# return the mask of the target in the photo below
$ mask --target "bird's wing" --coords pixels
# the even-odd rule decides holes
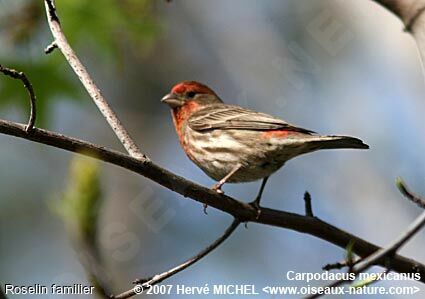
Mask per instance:
[[[272,130],[283,130],[294,131],[308,134],[315,133],[312,131],[294,126],[282,120],[264,113],[260,113],[237,106],[218,104],[220,105],[212,105],[195,112],[188,120],[188,124],[190,128],[197,131],[201,131],[219,129],[225,130],[226,129],[255,130],[263,131]]]

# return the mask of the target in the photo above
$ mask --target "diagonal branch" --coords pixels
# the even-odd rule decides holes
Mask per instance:
[[[366,270],[373,265],[374,265],[379,261],[387,257],[391,257],[403,246],[420,230],[424,227],[425,223],[425,212],[421,212],[423,213],[409,226],[405,232],[404,232],[387,247],[382,249],[378,251],[374,254],[365,259],[354,271],[358,273],[362,272]]]
[[[390,260],[399,249],[404,245],[420,230],[425,226],[425,211],[420,214],[420,215],[404,232],[386,247],[378,250],[373,254],[361,261],[358,265],[353,267],[351,273],[358,274],[367,270],[372,266],[384,262],[389,261],[386,267],[391,270],[392,266]],[[342,279],[343,280],[338,280],[324,287],[324,289],[332,289],[349,281]],[[321,297],[324,294],[317,294],[306,297],[310,299]]]
[[[32,134],[27,134],[24,125],[0,119],[0,133],[14,136],[73,152],[79,153],[122,167],[152,180],[161,185],[186,197],[220,210],[233,216],[242,222],[249,221],[289,229],[314,236],[345,249],[350,242],[356,242],[352,252],[361,257],[367,257],[381,248],[323,221],[316,217],[310,217],[272,209],[262,208],[262,212],[257,219],[257,212],[251,205],[217,193],[208,188],[199,185],[175,174],[149,161],[141,161],[135,158],[119,152],[84,141],[41,129],[35,128]],[[411,259],[397,255],[391,258],[391,263],[393,271],[408,273],[415,271],[421,273],[421,281],[425,283],[425,265]],[[385,266],[385,262],[379,261],[380,265]]]
[[[33,88],[31,83],[25,73],[14,70],[0,65],[0,72],[7,76],[9,76],[15,79],[17,79],[21,80],[23,84],[29,95],[30,103],[30,115],[26,129],[27,133],[31,132],[33,129],[35,123],[36,117],[36,96]]]
[[[146,279],[137,279],[134,283],[138,284],[133,288],[116,296],[111,296],[111,298],[119,299],[123,299],[132,297],[132,296],[140,294],[144,290],[149,288],[154,285],[159,283],[172,276],[180,272],[198,261],[215,249],[225,241],[234,231],[239,225],[240,221],[235,218],[230,225],[220,237],[196,255],[189,259],[183,263],[169,270]]]
[[[55,40],[50,46],[46,48],[46,51],[51,52],[55,47],[59,48],[75,73],[93,100],[126,150],[131,156],[144,161],[148,159],[140,150],[118,118],[94,82],[86,69],[70,46],[62,30],[56,11],[54,0],[44,0],[48,23],[53,36]]]

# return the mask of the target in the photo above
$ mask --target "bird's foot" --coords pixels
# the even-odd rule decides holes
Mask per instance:
[[[249,203],[256,211],[257,212],[256,217],[255,219],[258,220],[261,214],[261,208],[259,204],[259,200],[257,199],[253,201],[254,202]],[[247,220],[244,224],[244,225],[247,230],[248,226],[248,222]]]
[[[224,181],[221,181],[217,183],[212,186],[211,189],[219,194],[224,194],[223,190],[221,188],[224,183]],[[204,204],[204,213],[207,214],[206,210],[208,206],[207,204]]]
[[[256,209],[257,214],[256,216],[256,220],[258,220],[261,214],[261,208],[259,204],[259,200],[255,199],[257,200],[255,200],[249,204],[255,209]]]
[[[223,184],[219,182],[219,183],[214,184],[211,188],[213,190],[220,194],[224,194],[223,190],[221,188]]]

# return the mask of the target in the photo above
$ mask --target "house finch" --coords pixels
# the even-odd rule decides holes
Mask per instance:
[[[222,194],[221,187],[226,182],[232,183],[247,182],[263,179],[260,190],[253,204],[258,207],[266,183],[269,176],[283,166],[286,161],[299,155],[323,149],[351,148],[364,149],[369,147],[359,139],[345,136],[337,136],[317,135],[312,131],[295,126],[272,116],[233,105],[224,104],[214,91],[205,85],[194,81],[185,81],[174,86],[169,94],[163,97],[161,101],[169,105],[172,110],[172,118],[181,145],[187,156],[209,176],[218,182],[212,188]]]

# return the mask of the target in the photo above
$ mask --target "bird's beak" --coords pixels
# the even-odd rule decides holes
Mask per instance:
[[[161,100],[162,103],[166,103],[167,104],[172,108],[176,108],[182,106],[184,103],[184,99],[182,99],[177,95],[173,93],[172,93],[165,95]]]

